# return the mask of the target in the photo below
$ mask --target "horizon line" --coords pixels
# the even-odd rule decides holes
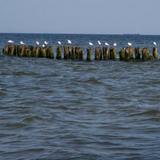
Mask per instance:
[[[64,34],[65,35],[123,35],[121,36],[130,35],[145,36],[160,36],[160,34],[147,34],[133,33],[66,33],[60,32],[62,33],[57,33],[43,32],[0,32],[0,34],[47,34],[60,35]]]

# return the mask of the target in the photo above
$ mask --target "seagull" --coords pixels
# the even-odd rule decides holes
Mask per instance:
[[[97,41],[100,46],[101,44],[101,42],[99,40]]]
[[[67,40],[68,44],[72,44],[71,40]]]
[[[36,45],[40,46],[39,45],[41,44],[37,41],[36,40]]]
[[[132,43],[128,42],[128,46],[132,46]]]
[[[20,44],[22,45],[26,44],[22,41],[20,41]]]
[[[114,43],[113,46],[116,47],[117,45],[117,43]]]
[[[43,44],[48,45],[48,42],[46,41],[43,42],[45,43]]]
[[[88,43],[90,44],[88,45],[93,46],[93,43],[91,42]]]
[[[8,39],[8,43],[13,44],[14,42],[15,41],[9,40]]]
[[[154,44],[152,45],[157,46],[157,43],[155,42],[152,43]]]
[[[43,43],[42,47],[45,48],[45,45]]]
[[[105,44],[106,46],[110,46],[109,45],[106,41]]]
[[[56,42],[60,45],[62,44],[61,41]]]

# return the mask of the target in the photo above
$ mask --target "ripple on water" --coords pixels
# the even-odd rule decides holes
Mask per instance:
[[[106,159],[106,157],[110,159],[146,159],[152,157],[151,159],[158,158],[154,155],[159,155],[160,134],[159,125],[160,116],[159,106],[159,82],[160,76],[159,72],[160,68],[159,62],[150,64],[146,63],[104,62],[97,63],[56,61],[44,59],[21,59],[6,57],[3,63],[1,59],[0,80],[0,111],[0,142],[0,156],[3,155],[3,159],[51,159],[80,159]]]

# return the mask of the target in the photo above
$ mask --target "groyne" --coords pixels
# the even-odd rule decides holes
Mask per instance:
[[[47,58],[60,60],[65,59],[63,60],[91,61],[95,60],[96,61],[120,60],[121,61],[144,61],[155,60],[159,60],[159,56],[158,49],[159,48],[153,47],[151,51],[149,48],[138,48],[130,46],[126,47],[127,48],[122,48],[118,51],[115,47],[97,46],[99,47],[90,46],[86,48],[80,47],[79,46],[67,45],[49,46],[50,45],[41,46],[35,45],[37,46],[27,45],[6,44],[4,48],[2,50],[3,55],[11,56],[24,57],[28,57]]]

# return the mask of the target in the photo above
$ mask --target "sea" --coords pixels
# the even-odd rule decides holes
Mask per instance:
[[[106,61],[93,61],[89,62],[85,61],[58,60],[42,58],[22,58],[5,56],[1,54],[0,59],[0,160],[111,160],[160,160],[160,61],[134,62]],[[86,48],[90,40],[96,46],[99,39],[102,43],[107,42],[110,44],[117,43],[117,50],[127,45],[127,42],[131,42],[135,47],[149,47],[151,50],[153,46],[153,41],[157,42],[158,48],[160,43],[160,36],[142,35],[91,35],[69,34],[4,34],[0,34],[0,48],[2,49],[9,39],[16,42],[23,41],[27,44],[34,45],[36,40],[42,44],[44,41],[48,41],[50,45],[57,46],[57,41],[61,41],[65,45],[68,39],[74,44]]]

